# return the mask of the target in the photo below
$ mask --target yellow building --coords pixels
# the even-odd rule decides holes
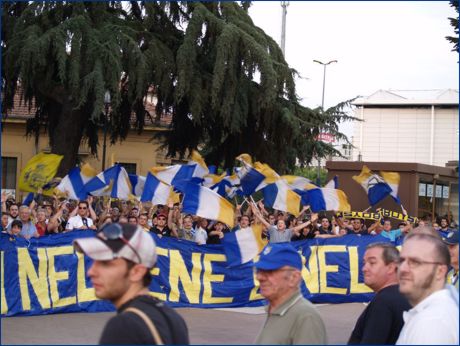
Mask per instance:
[[[50,152],[48,134],[42,130],[38,139],[34,136],[26,137],[26,120],[34,116],[35,112],[34,107],[29,111],[28,107],[19,101],[19,96],[15,98],[15,106],[9,113],[7,118],[2,117],[2,126],[1,130],[2,142],[2,191],[6,190],[8,194],[12,194],[20,201],[26,193],[18,190],[18,178],[22,169],[31,157],[40,152]],[[146,123],[143,132],[139,135],[136,129],[131,129],[125,141],[112,145],[107,135],[106,160],[106,168],[117,162],[124,166],[130,174],[145,175],[152,166],[159,166],[170,165],[172,162],[170,158],[166,158],[165,152],[159,150],[159,143],[153,140],[154,135],[159,131],[166,131],[171,118],[166,116],[162,120],[159,125],[154,125],[151,121],[146,119]],[[87,144],[83,142],[80,146],[78,154],[80,161],[89,163],[96,171],[102,171],[103,128],[100,129],[99,136],[98,158],[92,155]],[[146,110],[153,114],[155,98],[149,97],[146,101]],[[173,160],[174,163],[179,161]]]

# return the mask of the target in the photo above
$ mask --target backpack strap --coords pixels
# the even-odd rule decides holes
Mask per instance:
[[[130,307],[126,309],[122,312],[132,312],[139,316],[144,321],[151,333],[156,344],[159,345],[164,345],[163,341],[157,329],[151,319],[142,311],[138,309],[133,307]]]

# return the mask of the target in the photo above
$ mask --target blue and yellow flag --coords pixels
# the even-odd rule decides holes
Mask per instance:
[[[50,182],[56,174],[61,161],[64,157],[62,155],[50,154],[46,154],[42,152],[36,155],[29,160],[21,172],[19,179],[19,190],[27,192],[36,192]],[[53,194],[54,187],[50,186],[49,190],[44,190],[42,194],[50,196]]]

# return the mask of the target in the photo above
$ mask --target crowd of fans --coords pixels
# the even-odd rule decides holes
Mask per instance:
[[[222,222],[204,219],[193,215],[182,213],[180,204],[156,205],[134,201],[113,200],[106,197],[90,197],[86,200],[78,201],[36,194],[30,205],[21,205],[12,198],[2,194],[2,211],[1,232],[26,239],[85,229],[99,230],[107,224],[115,222],[137,224],[145,231],[154,233],[161,237],[171,237],[193,241],[199,244],[220,244],[225,233],[247,228],[256,223],[262,223],[262,237],[273,243],[316,238],[329,238],[347,235],[367,236],[379,234],[393,241],[408,234],[415,228],[419,229],[423,228],[446,233],[457,226],[452,218],[443,216],[433,221],[425,218],[414,224],[407,222],[401,222],[394,228],[390,219],[377,220],[347,219],[335,214],[331,217],[308,212],[308,207],[304,207],[298,217],[279,211],[266,209],[261,200],[257,203],[246,201],[236,205],[235,220],[235,227],[230,229]]]

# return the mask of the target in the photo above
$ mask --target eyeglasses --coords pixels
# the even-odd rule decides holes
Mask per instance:
[[[166,221],[166,218],[162,217],[158,218],[159,221]]]
[[[79,209],[86,210],[88,208],[86,207],[79,207]]]
[[[400,257],[398,261],[397,262],[398,265],[402,265],[402,263],[406,262],[410,269],[412,269],[420,267],[421,265],[430,264],[440,265],[444,265],[444,263],[433,261],[424,261],[419,259],[413,258],[408,258]]]
[[[102,233],[104,237],[108,240],[115,240],[119,239],[123,241],[123,243],[130,247],[130,248],[134,253],[137,257],[139,261],[139,265],[142,261],[141,258],[139,254],[135,249],[123,235],[123,231],[121,226],[116,223],[112,223],[107,225],[102,229]]]

